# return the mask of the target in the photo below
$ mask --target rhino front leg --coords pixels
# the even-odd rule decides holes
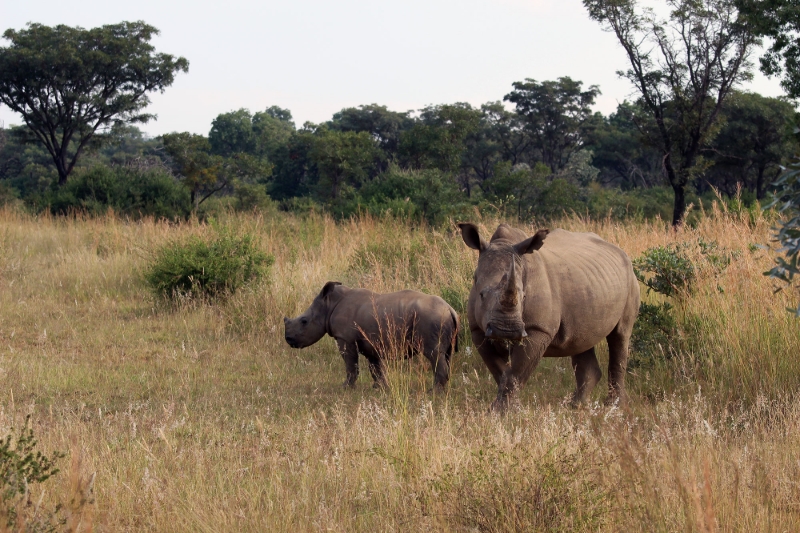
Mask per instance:
[[[359,373],[358,360],[359,354],[356,346],[352,343],[347,343],[344,341],[337,339],[337,344],[345,364],[346,374],[346,378],[343,384],[344,387],[351,388],[355,386],[355,383]]]
[[[511,345],[510,364],[504,372],[498,384],[498,395],[492,405],[493,410],[502,411],[506,409],[510,400],[522,386],[526,383],[538,364],[552,339],[542,332],[535,331],[530,333],[521,344]]]
[[[574,370],[576,381],[576,388],[571,401],[572,406],[574,407],[587,402],[592,391],[601,378],[602,373],[597,360],[594,347],[584,352],[571,357],[573,370]]]
[[[491,341],[485,337],[484,332],[480,330],[472,330],[471,333],[473,343],[496,382],[499,386],[504,373],[509,366],[509,357],[508,350],[504,348],[501,349]]]

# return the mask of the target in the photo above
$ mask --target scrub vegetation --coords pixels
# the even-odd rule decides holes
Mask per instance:
[[[695,207],[695,222],[676,231],[663,221],[565,218],[549,226],[595,232],[654,270],[640,270],[645,282],[668,270],[670,252],[693,265],[690,288],[670,297],[641,285],[644,304],[665,309],[669,327],[654,319],[640,333],[627,380],[631,402],[627,408],[591,406],[573,410],[565,405],[575,383],[568,359],[544,360],[512,409],[500,417],[487,411],[497,389],[467,336],[462,336],[446,394],[429,395],[430,372],[424,359],[392,358],[388,391],[374,390],[365,372],[351,391],[340,387],[343,363],[330,337],[300,352],[283,341],[282,316],[297,316],[329,279],[384,292],[415,286],[463,307],[477,255],[464,245],[454,224],[433,227],[366,215],[338,222],[327,216],[222,212],[213,224],[100,217],[33,215],[7,207],[0,214],[0,435],[20,435],[28,417],[38,450],[62,471],[26,489],[35,508],[59,513],[49,525],[60,531],[699,531],[791,531],[800,529],[798,461],[800,454],[800,325],[785,308],[797,300],[792,288],[774,294],[771,280],[761,274],[774,264],[774,253],[758,246],[769,241],[773,217],[716,204]],[[268,275],[251,280],[223,299],[180,299],[176,305],[161,305],[144,278],[155,252],[176,242],[212,242],[225,227],[252,236],[254,252],[275,258]],[[473,220],[489,234],[502,219],[474,214]],[[709,253],[728,258],[723,269],[710,264]],[[542,225],[508,221],[532,233]],[[32,507],[22,505],[18,517],[31,516]],[[594,398],[602,399],[604,380]]]

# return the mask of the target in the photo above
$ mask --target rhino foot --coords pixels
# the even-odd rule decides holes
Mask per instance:
[[[608,407],[612,407],[616,406],[621,408],[627,406],[628,402],[628,398],[626,392],[620,392],[613,394],[609,393],[604,402],[604,405]]]
[[[492,403],[490,409],[490,413],[502,414],[506,413],[509,408],[512,404],[513,398],[507,395],[502,396],[498,396]]]
[[[441,394],[446,392],[446,385],[444,384],[437,383],[431,388],[427,389],[428,394]]]

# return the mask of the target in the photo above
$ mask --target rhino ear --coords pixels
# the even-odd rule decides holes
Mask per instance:
[[[480,252],[486,249],[487,245],[485,241],[480,236],[478,229],[474,224],[468,223],[459,223],[458,225],[461,230],[462,237],[467,246]]]
[[[320,293],[320,297],[323,298],[327,297],[333,290],[337,286],[342,285],[341,282],[334,281],[330,281],[325,284]]]
[[[520,255],[531,253],[541,248],[544,240],[549,233],[549,229],[543,229],[538,231],[535,235],[513,246],[516,252]]]

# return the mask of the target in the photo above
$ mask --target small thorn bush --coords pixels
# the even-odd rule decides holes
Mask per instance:
[[[195,235],[183,240],[171,242],[157,251],[144,274],[146,282],[157,296],[167,299],[186,297],[215,298],[230,295],[246,284],[264,277],[275,258],[259,249],[253,236],[247,233],[236,235],[229,229],[222,229],[214,239],[204,239]]]
[[[37,443],[30,425],[30,417],[28,417],[23,429],[15,436],[13,430],[4,438],[0,440],[0,531],[57,531],[58,518],[54,517],[61,507],[56,508],[55,513],[25,513],[26,509],[32,506],[30,490],[31,485],[45,482],[60,471],[54,464],[65,455],[59,452],[54,452],[51,458],[36,449]]]

